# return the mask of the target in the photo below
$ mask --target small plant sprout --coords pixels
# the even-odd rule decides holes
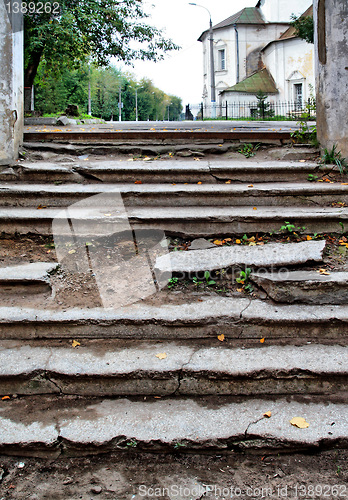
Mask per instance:
[[[313,174],[308,174],[308,176],[307,180],[311,182],[313,182],[317,180],[318,178],[319,177]]]
[[[251,144],[243,144],[243,146],[237,151],[242,154],[247,158],[249,158],[255,156],[257,150],[259,149],[260,145],[260,144],[255,145]]]
[[[239,284],[243,285],[244,291],[248,293],[252,293],[253,292],[253,288],[249,281],[251,270],[250,268],[246,268],[245,271],[241,271],[240,274],[240,275],[236,280]]]
[[[168,285],[167,285],[169,289],[171,289],[178,285],[179,279],[180,278],[174,277],[173,277],[168,280]]]
[[[130,439],[132,440],[127,441],[126,446],[128,448],[133,448],[137,447],[138,444],[137,440],[133,438],[134,439]]]
[[[345,173],[347,173],[347,161],[344,157],[343,159],[341,152],[336,149],[338,147],[335,143],[330,151],[326,148],[325,147],[323,155],[320,161],[324,164],[329,164],[336,165],[338,168],[341,175]]]
[[[208,286],[215,285],[217,281],[211,280],[210,272],[209,271],[205,271],[204,276],[205,280],[205,284]]]
[[[307,229],[304,227],[297,227],[292,223],[287,221],[286,220],[282,226],[281,226],[279,231],[290,236],[293,236],[298,237],[297,231],[298,232],[303,232]]]

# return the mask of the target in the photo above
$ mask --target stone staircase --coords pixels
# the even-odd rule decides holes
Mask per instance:
[[[0,229],[4,237],[28,241],[29,252],[15,264],[4,259],[0,271],[0,414],[0,453],[40,456],[78,455],[119,450],[152,451],[238,451],[277,452],[344,447],[348,444],[347,376],[348,370],[348,332],[347,277],[345,256],[339,272],[319,271],[326,257],[325,240],[314,238],[314,233],[343,233],[348,222],[348,185],[344,182],[308,183],[308,174],[325,177],[331,170],[308,162],[240,162],[224,160],[202,160],[102,161],[23,162],[19,166],[0,171]],[[210,277],[223,268],[235,279],[236,270],[251,267],[250,281],[258,289],[252,294],[234,290],[225,293],[204,285],[170,289],[166,286],[154,295],[116,309],[102,307],[93,273],[78,274],[78,287],[72,269],[56,268],[54,253],[47,249],[51,262],[38,264],[34,247],[52,234],[52,222],[66,218],[65,208],[94,196],[105,195],[120,191],[133,231],[164,231],[166,236],[190,242],[198,237],[207,237],[206,247],[158,256],[152,270],[165,284],[173,271],[180,283],[208,271]],[[241,246],[235,243],[236,236],[270,233],[277,235],[286,220],[307,233],[308,241],[276,242]],[[72,207],[69,212],[72,220],[105,222],[106,215],[110,226],[120,220],[118,214],[105,214],[106,206],[98,206],[91,216]],[[210,238],[231,238],[231,246],[216,247]],[[138,274],[128,274],[128,287],[137,286]],[[290,423],[295,416],[306,420],[304,429]]]

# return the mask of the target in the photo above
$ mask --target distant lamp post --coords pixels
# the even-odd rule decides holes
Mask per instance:
[[[211,96],[212,114],[212,118],[216,118],[216,101],[215,80],[215,76],[214,53],[214,47],[213,30],[212,19],[210,11],[206,7],[199,4],[194,3],[190,2],[189,5],[196,6],[200,7],[204,9],[208,12],[210,20],[209,30],[210,50],[210,55],[211,77]]]
[[[136,87],[135,90],[135,94],[136,110],[136,121],[138,121],[138,90],[140,90],[144,88],[142,87]]]

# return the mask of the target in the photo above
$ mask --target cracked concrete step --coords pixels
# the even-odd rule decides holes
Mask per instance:
[[[213,271],[234,267],[238,268],[244,266],[264,268],[305,264],[309,262],[322,262],[326,244],[325,240],[298,242],[296,243],[272,243],[260,246],[244,246],[236,245],[183,252],[174,252],[158,257],[156,261],[155,268],[162,273],[178,273],[183,274],[204,271]]]
[[[26,292],[31,293],[42,293],[51,291],[49,276],[49,274],[57,268],[57,263],[50,263],[40,262],[38,263],[32,263],[8,267],[4,267],[0,268],[0,293],[22,293]]]
[[[254,396],[288,394],[316,394],[327,395],[343,393],[348,390],[348,347],[320,345],[292,346],[262,346],[255,348],[235,348],[223,345],[216,347],[181,343],[129,342],[125,344],[120,342],[86,341],[79,347],[74,349],[69,345],[59,347],[53,346],[47,342],[40,345],[4,342],[0,343],[0,394],[32,395],[37,394],[56,394],[94,396],[123,396],[212,395]],[[157,358],[162,352],[166,359]]]
[[[178,205],[183,206],[280,206],[284,207],[291,206],[330,206],[334,201],[348,204],[348,185],[337,183],[330,184],[296,183],[277,183],[260,183],[256,185],[234,184],[219,184],[199,185],[195,184],[181,185],[155,184],[140,185],[128,184],[93,184],[85,185],[67,184],[56,186],[41,184],[8,184],[0,187],[1,201],[1,206],[9,206],[36,207],[39,199],[41,204],[50,207],[61,207],[68,206],[92,196],[113,192],[121,193],[125,205],[135,207],[139,206],[174,207]]]
[[[329,207],[313,208],[301,207],[218,207],[214,206],[198,207],[179,207],[136,207],[127,209],[130,223],[134,229],[159,229],[171,234],[187,236],[205,236],[233,234],[241,236],[246,233],[277,233],[286,220],[297,226],[305,228],[306,233],[341,233],[348,224],[348,208],[335,208]],[[31,232],[48,235],[52,233],[52,220],[56,217],[60,219],[66,219],[66,212],[61,209],[55,208],[41,210],[19,207],[0,207],[0,231],[10,234],[17,232],[25,234]],[[105,214],[105,208],[94,208],[93,214],[86,217],[86,211],[82,209],[70,209],[69,213],[72,220],[77,219],[84,222],[86,230],[86,236],[91,236],[89,222],[95,227],[102,222],[101,229],[105,235],[109,228],[112,234],[116,225],[121,219],[116,215]]]
[[[250,279],[256,283],[267,292],[270,297],[277,302],[286,303],[293,303],[297,302],[311,304],[348,304],[348,272],[333,272],[328,275],[323,274],[313,271],[291,271],[285,270],[282,272],[274,272],[252,273]]]
[[[92,338],[97,339],[149,339],[153,340],[186,339],[204,339],[224,334],[227,339],[260,339],[264,337],[269,341],[273,339],[339,339],[341,343],[347,344],[348,334],[348,305],[324,305],[319,308],[312,305],[275,305],[262,301],[245,298],[195,297],[190,302],[158,306],[148,305],[142,302],[114,310],[101,308],[95,309],[42,310],[11,307],[0,307],[0,336],[1,340],[34,339]]]
[[[147,183],[159,183],[188,182],[195,183],[199,182],[222,183],[226,181],[253,183],[264,182],[287,182],[306,181],[309,174],[321,176],[329,172],[333,167],[321,166],[314,162],[282,161],[270,161],[266,162],[226,160],[216,160],[210,161],[202,159],[198,162],[193,160],[116,161],[79,161],[62,164],[43,162],[32,163],[26,162],[21,163],[21,170],[16,169],[17,175],[26,182],[52,182],[56,181],[69,182],[80,182],[82,178],[87,182],[123,183],[139,181]],[[4,180],[17,180],[7,175]]]
[[[228,452],[248,450],[276,452],[344,447],[348,446],[348,406],[342,403],[260,399],[237,402],[215,398],[184,399],[180,398],[148,401],[132,401],[128,399],[108,400],[90,400],[54,397],[33,397],[29,400],[0,401],[0,449],[2,454],[16,454],[31,456],[46,456],[57,457],[62,453],[72,456],[78,456],[115,450],[154,451],[192,451],[216,450]],[[294,426],[289,422],[295,417],[303,417],[309,426],[303,429]],[[263,417],[268,410],[272,413],[270,418]]]

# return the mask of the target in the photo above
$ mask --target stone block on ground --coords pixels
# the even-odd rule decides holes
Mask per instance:
[[[284,270],[284,272],[260,273],[252,273],[250,279],[265,290],[270,297],[277,302],[290,303],[300,302],[311,304],[348,304],[348,273],[344,272],[333,272],[329,274],[321,274],[315,271],[305,271],[301,270],[295,271],[288,271]]]

